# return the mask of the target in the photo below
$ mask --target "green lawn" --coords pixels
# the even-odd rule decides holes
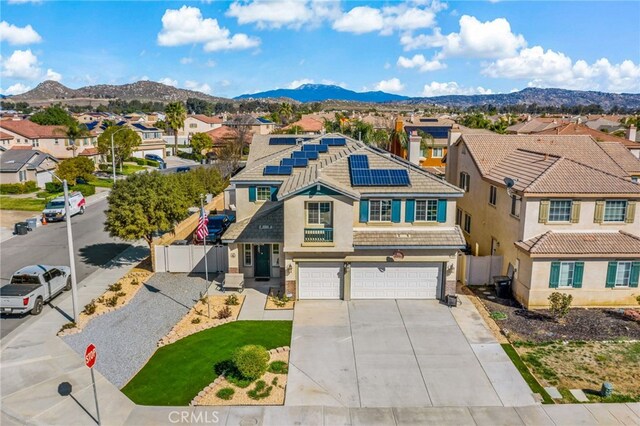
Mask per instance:
[[[120,167],[116,165],[116,174],[119,175],[130,175],[139,171],[148,169],[144,166],[143,166],[131,163],[125,163],[122,167],[122,172],[120,171]],[[110,174],[112,173],[112,168],[111,170],[110,164],[104,171]]]
[[[34,211],[41,211],[45,208],[46,201],[45,199],[23,198],[15,198],[3,196],[0,199],[0,210],[11,210]]]
[[[113,185],[113,181],[109,179],[97,179],[89,182],[89,184],[94,186],[96,187],[111,188]]]
[[[142,405],[175,406],[186,406],[200,391],[217,377],[213,367],[219,362],[230,360],[235,349],[246,344],[257,344],[269,349],[290,345],[292,326],[292,321],[236,321],[203,331],[180,340],[175,343],[159,348],[148,362],[122,390],[134,403]]]

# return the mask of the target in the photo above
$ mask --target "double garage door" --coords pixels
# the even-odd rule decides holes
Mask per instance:
[[[442,265],[434,263],[425,263],[415,264],[409,263],[393,264],[351,263],[351,299],[433,299],[438,298],[441,288],[441,281]],[[299,299],[341,299],[342,277],[342,263],[299,263]]]

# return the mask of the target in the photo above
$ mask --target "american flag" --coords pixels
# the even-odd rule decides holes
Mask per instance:
[[[204,209],[201,209],[201,213],[196,231],[196,238],[201,241],[205,241],[204,240],[208,234],[208,218],[206,214]]]

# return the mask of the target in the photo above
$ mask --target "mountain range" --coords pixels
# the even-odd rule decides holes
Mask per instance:
[[[606,110],[615,106],[630,109],[640,109],[640,94],[621,94],[591,91],[580,91],[550,88],[527,88],[517,92],[500,94],[480,95],[452,95],[432,97],[408,97],[379,91],[357,92],[333,85],[306,84],[294,89],[279,89],[239,96],[234,99],[236,102],[251,99],[257,99],[273,102],[291,101],[304,102],[344,101],[357,103],[391,103],[405,105],[434,104],[452,107],[467,107],[491,104],[497,107],[521,104],[536,104],[540,106],[572,106],[598,104]],[[86,104],[91,100],[99,100],[105,103],[110,99],[150,101],[163,102],[185,101],[189,98],[195,98],[211,102],[232,102],[233,100],[209,95],[196,91],[178,88],[151,81],[139,81],[134,83],[119,85],[97,85],[71,89],[58,82],[46,81],[31,90],[19,95],[3,97],[12,101],[23,101],[33,103],[52,102]]]

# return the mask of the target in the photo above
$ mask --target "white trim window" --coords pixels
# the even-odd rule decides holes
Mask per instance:
[[[253,264],[252,245],[250,244],[244,244],[243,247],[243,256],[244,266],[252,266]]]
[[[571,218],[572,200],[551,200],[549,206],[549,211],[548,222],[569,222]]]
[[[274,243],[271,247],[272,247],[272,258],[271,256],[272,262],[272,266],[276,266],[275,267],[279,266],[280,256],[280,246],[278,243]]]
[[[307,224],[312,225],[318,225],[331,226],[332,222],[332,207],[331,202],[307,202]]]
[[[267,186],[258,186],[256,189],[256,200],[259,201],[267,201],[271,200],[271,188]]]
[[[459,188],[463,189],[465,192],[469,192],[470,186],[470,178],[469,174],[465,172],[461,172],[459,176]]]
[[[438,200],[416,200],[415,205],[415,221],[433,222],[437,221],[437,214]]]
[[[615,287],[629,287],[630,283],[631,276],[632,262],[630,261],[618,261],[616,267]]]
[[[392,201],[388,199],[383,200],[371,200],[369,203],[369,221],[376,222],[391,222],[392,210]]]
[[[441,147],[433,147],[432,149],[431,147],[432,158],[443,158],[444,154],[444,149]]]
[[[569,262],[560,262],[560,268],[558,282],[558,287],[573,287],[574,276],[575,266],[575,262],[571,261]]]
[[[603,222],[624,222],[625,220],[627,208],[627,200],[607,200],[605,204]]]

